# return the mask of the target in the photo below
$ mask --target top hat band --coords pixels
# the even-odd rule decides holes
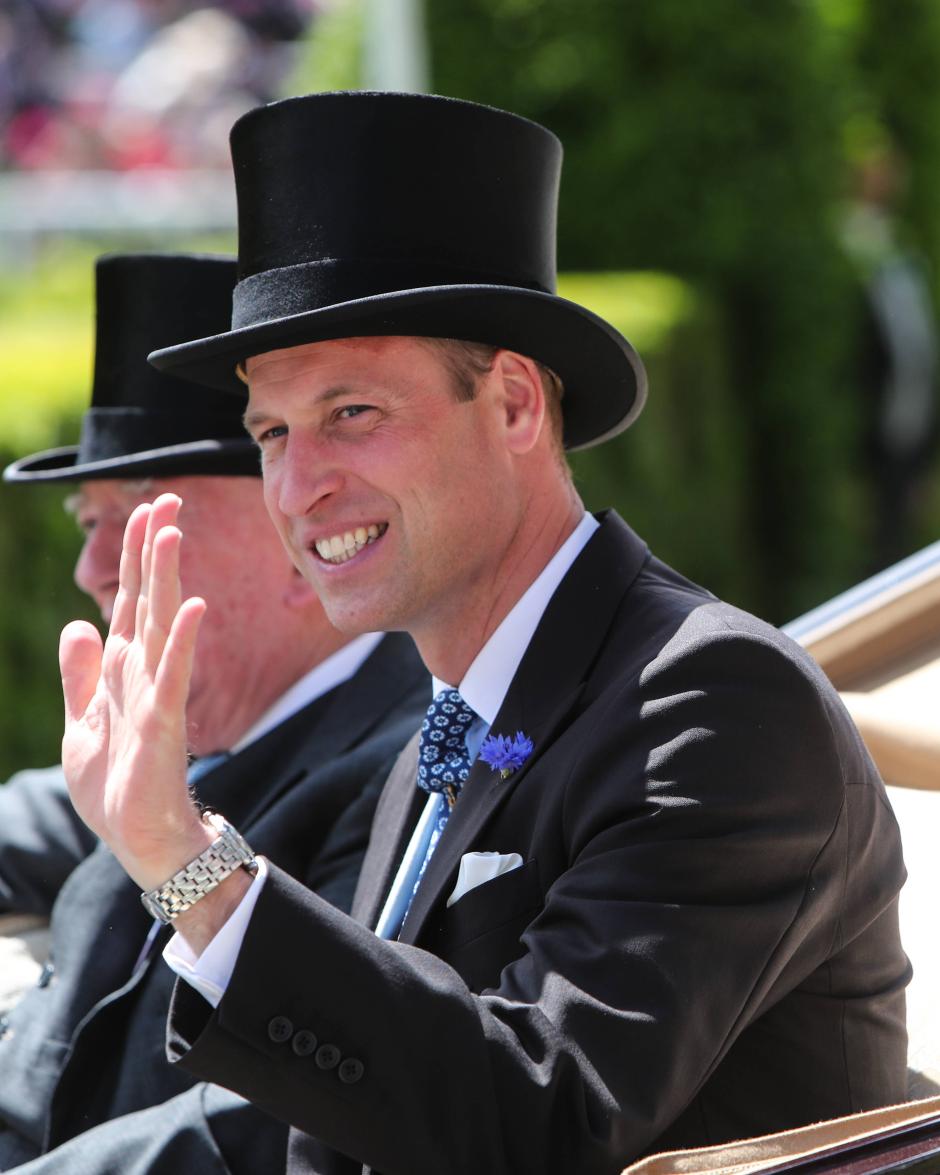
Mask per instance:
[[[155,450],[211,438],[220,439],[248,439],[237,415],[180,412],[164,413],[137,407],[91,407],[83,419],[76,464],[86,464],[140,452]]]
[[[486,285],[514,287],[549,293],[554,293],[536,280],[520,280],[519,275],[488,273],[459,266],[424,260],[404,262],[398,260],[370,259],[327,258],[268,270],[242,279],[234,289],[232,309],[232,330],[238,330],[268,321],[380,294],[429,287]]]

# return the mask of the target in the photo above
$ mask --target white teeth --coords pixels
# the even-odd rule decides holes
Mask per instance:
[[[315,541],[315,549],[321,558],[335,564],[340,564],[349,560],[365,546],[374,542],[387,530],[387,524],[372,524],[367,528],[359,526],[352,531]]]

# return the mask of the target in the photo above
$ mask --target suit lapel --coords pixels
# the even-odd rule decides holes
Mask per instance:
[[[577,706],[618,607],[649,555],[645,546],[613,511],[601,516],[602,523],[562,581],[548,605],[491,729],[494,734],[512,735],[519,729],[534,741],[533,751],[526,763],[505,780],[477,759],[418,889],[400,936],[401,941],[415,943],[431,911],[453,886],[453,878],[461,857],[472,848],[483,829],[544,754]],[[499,851],[515,851],[516,845],[504,845]]]
[[[319,762],[327,762],[360,742],[383,721],[387,713],[400,703],[403,694],[414,687],[417,676],[426,673],[411,638],[401,633],[392,633],[385,636],[354,676],[325,695],[323,700],[328,704],[317,731],[317,756]],[[401,692],[388,689],[389,677],[401,682]]]
[[[399,756],[383,789],[373,823],[373,832],[360,875],[352,907],[352,916],[367,926],[374,928],[426,796],[416,786],[419,733],[415,735]]]
[[[302,776],[305,767],[291,755],[291,744],[300,742],[304,734],[321,719],[325,705],[324,698],[319,698],[305,706],[286,721],[225,761],[198,780],[193,786],[200,802],[223,813],[230,822],[243,830],[248,828]],[[280,763],[280,769],[272,776],[271,763]]]

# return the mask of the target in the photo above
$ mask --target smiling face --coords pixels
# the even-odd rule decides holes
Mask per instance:
[[[556,500],[549,487],[568,487],[550,453],[539,375],[531,361],[502,351],[492,373],[481,378],[474,400],[457,402],[451,373],[437,352],[420,339],[383,337],[331,341],[270,352],[247,361],[250,396],[245,422],[261,449],[265,496],[272,519],[296,565],[316,589],[333,624],[347,633],[396,629],[411,632],[429,667],[447,680],[456,679],[552,552],[542,515]],[[557,517],[564,528],[570,494]]]
[[[75,570],[76,584],[96,601],[105,621],[109,621],[115,598],[124,526],[134,507],[168,491],[181,496],[180,526],[184,533],[180,571],[184,596],[200,595],[209,605],[200,630],[187,711],[191,748],[198,754],[231,747],[253,723],[301,674],[346,641],[330,627],[317,600],[293,569],[267,517],[259,481],[252,477],[211,477],[193,476],[138,482],[102,480],[84,482],[68,505],[85,537]]]

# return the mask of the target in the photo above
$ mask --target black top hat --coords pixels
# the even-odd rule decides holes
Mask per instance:
[[[9,465],[2,476],[8,482],[58,482],[84,479],[195,475],[259,475],[258,453],[241,424],[241,404],[218,390],[187,383],[155,370],[145,361],[148,351],[173,339],[223,330],[228,324],[236,275],[235,259],[211,256],[142,254],[102,256],[96,264],[97,325],[94,378],[90,408],[84,413],[79,444],[34,454]]]
[[[273,349],[342,337],[386,335],[449,337],[507,347],[543,362],[564,380],[564,444],[571,449],[593,444],[623,430],[638,415],[646,395],[645,369],[631,346],[613,327],[586,309],[555,295],[555,226],[562,148],[555,136],[538,124],[496,109],[447,98],[403,94],[354,92],[319,94],[290,99],[248,112],[234,126],[231,138],[239,212],[239,280],[234,293],[231,331],[157,351],[151,358],[158,368],[245,395],[233,368],[246,357]]]

